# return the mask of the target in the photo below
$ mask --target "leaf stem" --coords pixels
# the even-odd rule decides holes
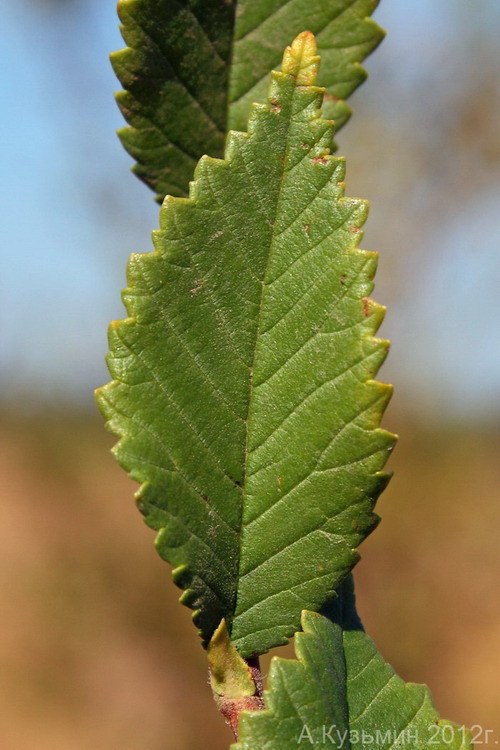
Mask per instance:
[[[236,740],[238,740],[238,730],[239,718],[242,711],[254,711],[263,710],[265,706],[263,698],[263,683],[258,654],[244,660],[248,666],[253,681],[255,685],[255,693],[251,696],[245,696],[237,698],[231,698],[214,694],[215,699],[219,709],[226,721],[230,726]]]

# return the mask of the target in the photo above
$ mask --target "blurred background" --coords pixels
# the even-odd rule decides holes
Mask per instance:
[[[0,748],[7,750],[179,750],[227,747],[232,736],[215,709],[206,681],[205,660],[187,610],[176,603],[179,592],[169,580],[169,570],[153,552],[153,534],[143,524],[131,498],[136,488],[109,454],[114,438],[106,434],[93,402],[93,388],[109,380],[104,363],[107,321],[124,316],[119,296],[129,252],[150,249],[150,231],[157,226],[158,209],[147,189],[128,172],[131,161],[113,133],[123,123],[111,96],[117,85],[106,55],[122,46],[113,0],[20,0],[3,5],[1,156],[2,236],[0,450],[3,501],[0,505]],[[397,386],[383,425],[401,435],[390,466],[396,474],[378,505],[383,524],[364,545],[356,573],[359,608],[369,633],[403,679],[428,683],[444,717],[495,731],[489,742],[500,742],[500,544],[499,462],[500,360],[497,305],[500,289],[500,5],[497,0],[383,0],[374,17],[388,32],[387,38],[366,64],[371,78],[353,98],[354,116],[337,141],[347,160],[347,194],[370,198],[372,210],[362,247],[381,252],[375,298],[389,307],[382,334],[394,342],[380,378]]]

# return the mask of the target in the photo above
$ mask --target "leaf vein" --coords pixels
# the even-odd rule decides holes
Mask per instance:
[[[144,366],[152,375],[156,384],[169,401],[204,449],[205,453],[212,458],[215,464],[220,471],[233,485],[238,486],[235,481],[222,467],[218,458],[211,449],[209,444],[197,430],[174,398],[172,393],[166,390],[161,380],[158,376],[156,372],[148,362],[142,357],[140,353],[136,351],[127,343],[123,339],[123,338],[116,328],[117,335],[124,347],[128,349]]]
[[[316,395],[319,390],[326,386],[333,384],[352,371],[356,367],[371,357],[374,353],[371,353],[351,363],[343,370],[332,378],[322,382],[315,387],[310,393],[306,394],[302,400],[296,404],[294,404],[292,408],[277,426],[265,437],[263,441],[250,451],[253,453],[262,448],[277,432],[281,432],[284,426],[291,416],[310,399]]]
[[[202,105],[194,92],[183,77],[179,75],[179,71],[175,63],[168,55],[165,49],[152,37],[150,33],[140,22],[136,17],[129,18],[143,33],[152,43],[168,65],[172,70],[177,80],[189,95],[195,104],[206,117],[213,126],[217,132],[224,136],[225,134]],[[216,51],[217,56],[225,66],[225,63]],[[204,34],[204,29],[202,29]]]

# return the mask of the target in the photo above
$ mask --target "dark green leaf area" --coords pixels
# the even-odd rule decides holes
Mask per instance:
[[[117,94],[117,103],[130,126],[119,131],[120,138],[125,148],[136,161],[133,171],[156,192],[159,202],[167,194],[184,196],[198,158],[204,153],[222,156],[226,125],[229,65],[234,19],[234,3],[216,0],[119,0],[118,10],[122,25],[121,29],[127,48],[110,55],[114,70],[125,90]]]
[[[194,616],[206,643],[223,616],[241,655],[260,653],[285,642],[299,627],[302,608],[319,609],[359,558],[355,548],[376,524],[373,506],[388,477],[381,471],[395,438],[378,426],[391,389],[373,379],[387,352],[387,342],[372,337],[383,318],[383,309],[369,300],[377,255],[357,248],[367,209],[364,201],[344,197],[344,160],[329,155],[333,125],[319,117],[323,89],[296,85],[292,76],[274,72],[268,104],[253,106],[248,133],[230,133],[224,161],[203,156],[196,170],[189,199],[167,198],[162,207],[159,231],[154,233],[155,253],[132,256],[124,299],[130,318],[111,326],[109,368],[115,380],[101,391],[100,403],[113,431],[122,436],[115,453],[141,486],[139,502],[149,524],[158,531],[158,552],[175,567],[174,580],[186,590],[182,600],[197,611]]]
[[[306,29],[316,32],[322,56],[320,83],[327,88],[324,105],[325,116],[336,121],[337,131],[346,123],[351,111],[345,100],[367,76],[360,63],[381,41],[384,33],[370,18],[378,0],[328,0],[320,4],[308,0],[193,0],[119,0],[118,9],[127,48],[112,54],[111,61],[124,90],[117,94],[117,101],[129,126],[119,130],[120,141],[136,162],[132,171],[156,192],[159,203],[166,194],[186,196],[196,162],[203,154],[222,157],[227,128],[246,130],[251,103],[266,100],[269,73],[280,63],[283,48],[295,36]]]

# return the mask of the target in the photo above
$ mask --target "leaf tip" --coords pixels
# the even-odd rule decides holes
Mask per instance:
[[[117,0],[117,10],[118,14],[124,10],[135,4],[137,4],[137,0]]]
[[[294,40],[291,45],[286,48],[284,53],[282,67],[282,73],[295,77],[297,86],[310,86],[314,84],[319,70],[320,58],[317,54],[317,44],[314,34],[310,31],[303,31]]]

